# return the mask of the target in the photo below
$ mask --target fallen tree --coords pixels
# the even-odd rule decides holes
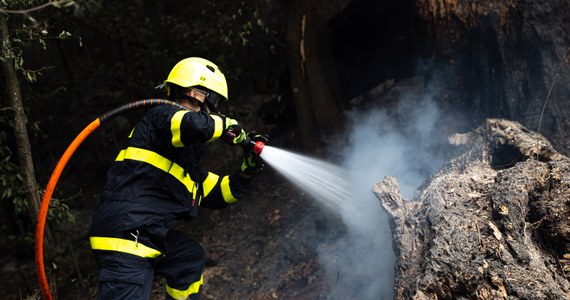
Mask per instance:
[[[424,185],[416,199],[408,201],[401,196],[396,178],[387,177],[372,188],[390,217],[397,260],[394,293],[397,299],[570,299],[570,159],[557,152],[545,138],[515,122],[499,119],[488,119],[484,125],[467,134],[457,134],[448,139],[461,151]]]

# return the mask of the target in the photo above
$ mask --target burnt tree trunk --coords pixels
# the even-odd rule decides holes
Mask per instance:
[[[531,129],[545,135],[553,143],[554,147],[566,155],[570,155],[570,146],[566,141],[570,140],[570,73],[569,47],[570,43],[570,20],[568,0],[537,1],[519,0],[496,1],[418,0],[419,15],[424,20],[426,33],[430,42],[430,56],[442,64],[449,66],[446,72],[438,75],[442,82],[452,82],[456,93],[451,99],[458,99],[464,109],[471,112],[477,124],[488,118],[504,118],[514,120]]]
[[[570,159],[556,152],[547,140],[538,134],[530,131],[518,123],[499,119],[489,119],[484,125],[469,133],[453,135],[449,140],[463,150],[462,154],[447,163],[441,171],[432,178],[414,201],[405,201],[400,194],[397,181],[389,176],[374,186],[373,191],[390,216],[397,259],[395,293],[396,299],[568,299],[570,295],[570,200]]]
[[[322,138],[340,131],[339,126],[344,106],[345,97],[331,52],[328,30],[326,26],[326,16],[320,7],[320,1],[311,1],[297,0],[287,2],[288,12],[287,42],[289,48],[288,57],[288,65],[291,81],[291,88],[294,100],[300,136],[305,148],[310,151],[315,150]]]

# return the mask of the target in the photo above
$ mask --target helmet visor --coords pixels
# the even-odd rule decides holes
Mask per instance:
[[[210,93],[204,90],[193,87],[191,87],[186,90],[186,95],[192,98],[196,99],[201,102],[204,102],[208,97]]]

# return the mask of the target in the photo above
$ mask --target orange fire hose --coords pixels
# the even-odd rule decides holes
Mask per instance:
[[[176,106],[181,108],[181,106],[175,102],[162,99],[145,99],[126,104],[112,110],[102,115],[96,119],[81,131],[68,147],[58,162],[48,182],[40,207],[38,215],[35,240],[35,251],[36,269],[41,290],[44,299],[52,300],[52,297],[46,275],[45,271],[44,260],[43,246],[45,225],[51,198],[56,185],[61,174],[67,163],[77,149],[85,139],[103,123],[123,113],[140,108],[164,104]]]

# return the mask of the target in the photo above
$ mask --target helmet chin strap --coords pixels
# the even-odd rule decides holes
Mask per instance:
[[[202,104],[206,106],[207,106],[210,111],[210,112],[217,113],[218,113],[218,112],[217,108],[213,104],[208,101],[208,99],[206,99]]]
[[[220,101],[220,97],[217,93],[213,92],[209,92],[204,102],[205,102],[211,112],[218,113],[218,109],[217,108],[218,104]]]
[[[207,106],[206,101],[202,102],[200,102],[200,107],[201,111],[204,111],[207,112],[212,110],[208,110],[206,106]]]

